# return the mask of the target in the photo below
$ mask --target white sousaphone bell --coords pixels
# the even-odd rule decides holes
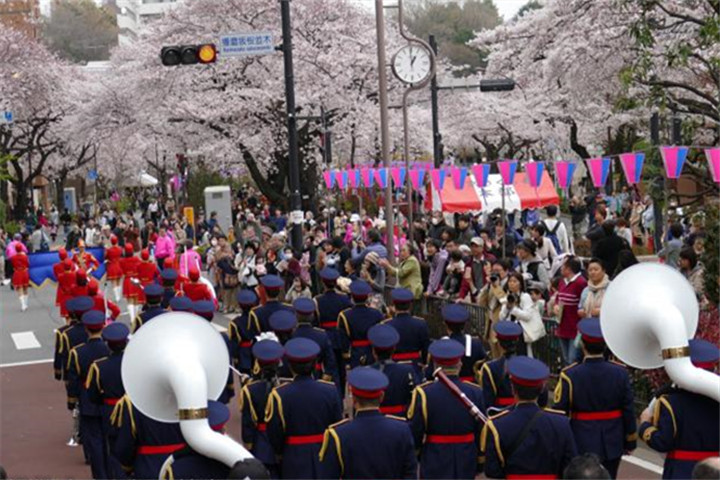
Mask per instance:
[[[664,367],[669,377],[679,387],[720,401],[720,376],[696,367],[691,363],[688,340],[693,338],[697,329],[699,306],[692,285],[677,271],[662,264],[642,263],[631,267],[623,272],[611,282],[604,296],[600,316],[601,329],[606,342],[611,351],[630,366],[641,369]]]
[[[207,419],[208,399],[218,399],[226,384],[230,360],[224,340],[210,323],[192,314],[181,312],[169,312],[154,318],[134,334],[125,351],[121,369],[122,379],[126,390],[134,405],[144,414],[157,421],[171,423],[179,422],[182,433],[189,446],[201,455],[217,460],[233,468],[230,478],[267,478],[264,467],[241,445],[229,437],[212,430]]]

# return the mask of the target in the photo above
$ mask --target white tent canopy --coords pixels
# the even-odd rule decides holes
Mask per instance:
[[[134,175],[126,179],[122,182],[122,187],[151,187],[156,185],[160,182],[156,178],[150,175],[143,171],[142,171],[135,175]]]

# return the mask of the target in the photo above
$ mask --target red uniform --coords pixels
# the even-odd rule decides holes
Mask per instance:
[[[111,313],[110,317],[113,321],[117,319],[121,312],[119,307],[113,302],[104,298],[103,294],[98,292],[96,295],[92,296],[94,303],[93,310],[96,310],[105,313],[106,309],[105,303],[107,302],[107,308]]]
[[[76,274],[69,259],[67,262],[70,262],[71,268],[64,271],[58,279],[58,289],[60,313],[64,317],[68,315],[65,305],[65,301],[72,298],[72,292],[76,282]]]
[[[23,289],[28,288],[30,279],[29,274],[29,257],[23,252],[19,252],[10,259],[13,266],[14,272],[12,278],[12,284],[15,289]]]
[[[138,268],[139,278],[143,287],[155,282],[160,275],[160,273],[156,263],[151,261],[143,261]]]
[[[142,293],[142,287],[136,285],[131,282],[131,279],[139,280],[139,274],[138,270],[141,262],[140,258],[133,256],[129,257],[124,257],[119,261],[124,274],[123,289],[123,296],[127,299],[140,300]]]
[[[123,270],[121,266],[121,260],[123,251],[121,247],[115,245],[110,247],[106,251],[106,258],[107,262],[106,275],[106,280],[120,280],[123,275]]]
[[[61,285],[60,280],[64,274],[65,270],[63,259],[53,266],[53,272],[57,283],[56,298],[55,302],[56,306],[61,306],[66,298],[63,295],[63,291]]]
[[[87,272],[93,267],[93,271],[99,267],[99,263],[93,255],[88,252],[83,253],[79,252],[73,255],[73,262],[81,268]]]
[[[195,301],[205,300],[210,301],[214,300],[212,295],[210,291],[205,283],[199,282],[186,282],[183,286],[183,292],[190,300]]]

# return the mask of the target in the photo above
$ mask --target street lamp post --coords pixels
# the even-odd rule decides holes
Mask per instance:
[[[291,212],[290,219],[292,223],[291,238],[293,248],[297,251],[301,251],[303,246],[302,229],[303,218],[300,187],[300,169],[298,151],[297,126],[295,100],[292,46],[290,0],[280,0],[281,10],[283,44],[282,46],[284,61],[286,105],[288,132],[288,143],[290,203]]]

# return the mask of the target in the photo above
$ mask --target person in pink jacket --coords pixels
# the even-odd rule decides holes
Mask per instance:
[[[163,225],[159,227],[158,236],[156,241],[154,254],[160,269],[162,269],[166,258],[173,260],[175,255],[175,240],[172,233],[168,232],[165,226]]]
[[[188,240],[185,246],[185,251],[180,255],[179,262],[179,271],[181,276],[187,277],[190,269],[194,268],[201,271],[202,261],[200,254],[193,249],[192,241]]]

